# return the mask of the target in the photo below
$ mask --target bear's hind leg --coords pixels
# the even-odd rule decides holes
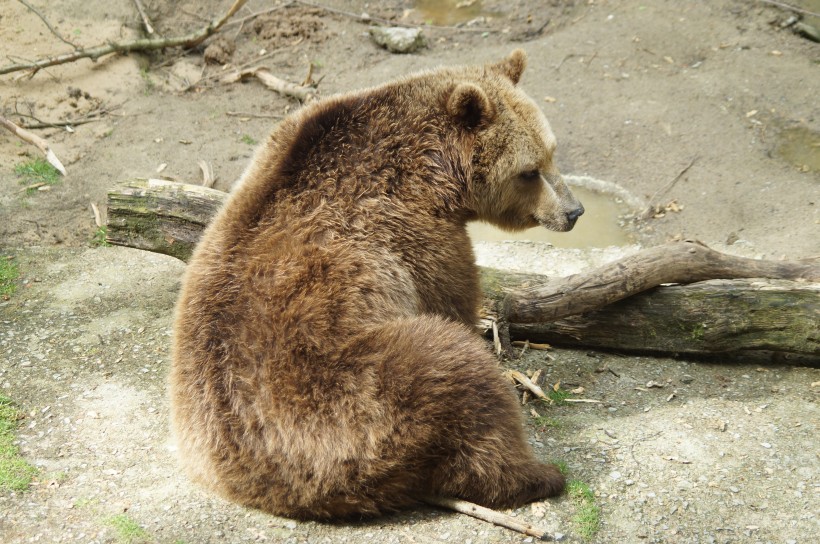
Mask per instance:
[[[413,444],[423,458],[421,494],[455,497],[493,507],[509,507],[558,494],[564,489],[564,478],[555,466],[538,462],[525,439],[521,414],[513,388],[502,376],[498,364],[481,339],[462,325],[428,315],[387,324],[371,334],[365,344],[377,347],[385,406],[392,407],[397,434]]]

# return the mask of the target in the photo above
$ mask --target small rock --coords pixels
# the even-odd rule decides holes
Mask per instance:
[[[694,377],[684,374],[681,378],[681,382],[685,384],[689,384],[693,382],[694,381]]]
[[[622,475],[621,473],[617,471],[612,471],[609,476],[612,480],[617,481],[621,479]]]
[[[292,530],[296,529],[297,525],[298,524],[294,521],[290,520],[284,523],[284,526],[288,529]]]
[[[425,45],[424,38],[420,29],[397,27],[372,27],[370,30],[370,35],[374,42],[385,48],[392,53],[411,53],[416,51]]]
[[[738,493],[740,489],[734,486],[730,486],[729,489],[732,493]]]
[[[773,448],[771,447],[773,446],[769,443],[763,442],[765,443],[761,443],[761,446],[767,449]]]

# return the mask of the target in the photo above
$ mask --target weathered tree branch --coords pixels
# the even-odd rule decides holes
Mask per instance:
[[[38,147],[46,157],[46,160],[64,176],[67,174],[65,169],[60,160],[59,160],[47,141],[41,137],[25,129],[18,126],[4,117],[0,115],[0,126],[2,126],[21,139]]]
[[[679,242],[648,249],[586,273],[555,279],[536,274],[518,274],[483,268],[481,272],[484,292],[483,315],[505,322],[512,337],[555,344],[649,353],[679,353],[695,355],[771,351],[820,362],[820,263],[762,261],[735,257],[712,250],[698,242]],[[208,188],[159,180],[131,180],[109,192],[108,209],[108,238],[111,243],[164,253],[187,261],[205,226],[228,194]]]
[[[612,293],[606,291],[607,277],[621,270],[624,274],[652,275],[652,271],[639,265],[641,255],[668,250],[674,257],[650,266],[675,267],[674,256],[680,249],[695,245],[689,241],[647,249],[628,257],[636,266],[621,269],[622,259],[581,275],[551,280],[539,275],[513,273],[485,268],[481,270],[484,293],[484,315],[503,312],[504,302],[535,302],[543,313],[542,319],[535,310],[523,321],[508,316],[510,337],[564,346],[659,354],[710,355],[723,353],[776,352],[779,359],[820,364],[820,285],[818,265],[795,264],[808,267],[798,274],[808,281],[762,278],[795,277],[794,270],[786,269],[784,274],[775,266],[745,278],[725,279],[694,280],[687,284],[651,286],[645,291],[610,302],[613,293],[622,292],[617,282],[609,283]],[[576,282],[592,283],[600,296],[585,301],[585,290],[566,290],[566,284]],[[766,261],[753,261],[760,264],[785,265],[790,263]],[[515,293],[529,292],[524,299],[517,301]],[[736,258],[715,252],[729,260]]]
[[[101,57],[115,53],[123,53],[143,51],[151,51],[171,47],[179,47],[190,48],[198,45],[215,33],[245,4],[247,0],[234,0],[232,6],[218,19],[214,19],[201,29],[183,36],[167,38],[145,38],[123,43],[111,42],[107,44],[86,48],[78,48],[72,52],[44,58],[31,63],[12,64],[0,67],[0,75],[25,70],[32,70],[32,74],[43,68],[71,62],[85,58],[95,61]]]
[[[286,96],[290,96],[299,100],[304,103],[309,103],[316,99],[316,90],[312,87],[293,84],[275,76],[266,68],[262,67],[256,67],[234,72],[225,76],[220,80],[224,83],[234,83],[250,77],[256,77],[267,87],[274,91]]]
[[[510,323],[530,323],[556,320],[566,316],[584,313],[662,284],[689,283],[713,279],[762,278],[820,281],[820,264],[812,263],[768,261],[737,257],[715,251],[696,241],[672,243],[650,248],[588,273],[574,275],[510,293],[503,302],[503,313]]]

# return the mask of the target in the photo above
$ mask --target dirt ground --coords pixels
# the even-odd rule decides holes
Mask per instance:
[[[685,236],[745,255],[794,259],[820,256],[820,46],[783,27],[791,13],[759,1],[721,0],[710,2],[484,0],[459,9],[431,2],[325,0],[323,6],[408,24],[431,22],[448,28],[426,28],[427,47],[412,55],[392,55],[369,41],[366,20],[301,4],[239,23],[239,19],[277,4],[252,0],[220,34],[221,48],[203,56],[203,49],[110,57],[49,68],[29,79],[0,75],[0,108],[12,120],[19,123],[76,121],[70,128],[40,128],[68,169],[68,176],[45,190],[26,191],[14,168],[38,155],[37,150],[0,131],[0,254],[14,256],[21,272],[18,291],[0,304],[0,393],[14,399],[26,414],[19,432],[21,450],[41,472],[29,493],[0,495],[0,542],[112,542],[129,540],[111,521],[122,513],[142,527],[131,540],[155,542],[523,542],[528,538],[461,516],[426,508],[362,524],[298,523],[249,511],[209,496],[186,481],[177,471],[168,437],[165,386],[172,310],[184,264],[174,259],[130,249],[94,246],[93,201],[105,211],[106,190],[131,176],[199,182],[201,160],[212,167],[218,189],[228,190],[276,119],[299,106],[253,81],[223,85],[218,79],[232,67],[261,65],[293,83],[304,81],[310,62],[320,94],[326,96],[436,65],[493,61],[522,46],[531,58],[522,85],[542,106],[559,140],[557,161],[562,172],[618,183],[633,211],[651,203],[666,208],[659,218],[600,225],[601,230],[623,228],[633,242],[646,246]],[[592,542],[813,542],[818,534],[818,369],[723,359],[692,361],[556,349],[531,353],[514,365],[523,370],[544,369],[548,382],[585,390],[575,396],[602,402],[524,406],[531,441],[542,458],[566,462],[571,478],[586,482],[594,491],[602,523]],[[85,46],[139,37],[140,23],[131,1],[59,0],[33,3],[63,37]],[[22,3],[4,0],[0,12],[0,64],[69,51]],[[170,36],[194,30],[229,7],[230,1],[172,2],[143,0],[159,34]],[[566,496],[518,509],[514,515],[581,543],[578,502]],[[494,248],[516,267],[566,274],[549,263],[569,258],[529,244],[485,244],[479,254],[490,265]],[[587,250],[577,267],[625,250]],[[580,220],[595,224],[595,206]],[[800,4],[816,13],[820,1]]]

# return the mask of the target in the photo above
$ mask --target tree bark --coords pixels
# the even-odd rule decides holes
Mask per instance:
[[[521,274],[481,268],[484,296],[482,315],[486,322],[499,321],[512,337],[562,345],[645,353],[701,355],[761,351],[795,355],[803,362],[820,362],[820,265],[816,262],[783,262],[740,258],[715,251],[698,242],[685,241],[650,248],[586,273],[555,279],[536,274]],[[202,231],[227,197],[227,193],[203,187],[160,180],[130,180],[108,193],[108,239],[111,243],[167,254],[187,261]]]
[[[185,261],[189,259],[197,242],[208,223],[227,197],[227,193],[206,187],[155,179],[134,179],[108,192],[107,240],[111,243],[169,255]]]
[[[595,276],[604,277],[619,267],[619,260],[586,274],[553,280],[538,275],[513,273],[483,268],[481,272],[485,299],[481,313],[485,320],[482,329],[489,335],[491,319],[506,319],[511,337],[569,347],[601,349],[631,353],[702,355],[740,353],[753,351],[781,353],[803,363],[820,363],[820,284],[814,274],[807,274],[809,282],[760,278],[714,279],[685,284],[653,286],[637,294],[597,306],[583,301],[583,290],[566,290],[567,283],[580,283],[584,279],[605,292],[598,300],[603,301],[613,296]],[[511,300],[528,307],[537,305],[543,309],[544,318],[530,317],[521,321],[514,315],[503,313],[503,309]],[[641,251],[627,259],[639,259],[645,252]],[[757,261],[762,264],[782,265],[788,263]],[[541,292],[542,298],[533,297],[533,291]],[[517,299],[520,292],[528,293],[525,298]]]

